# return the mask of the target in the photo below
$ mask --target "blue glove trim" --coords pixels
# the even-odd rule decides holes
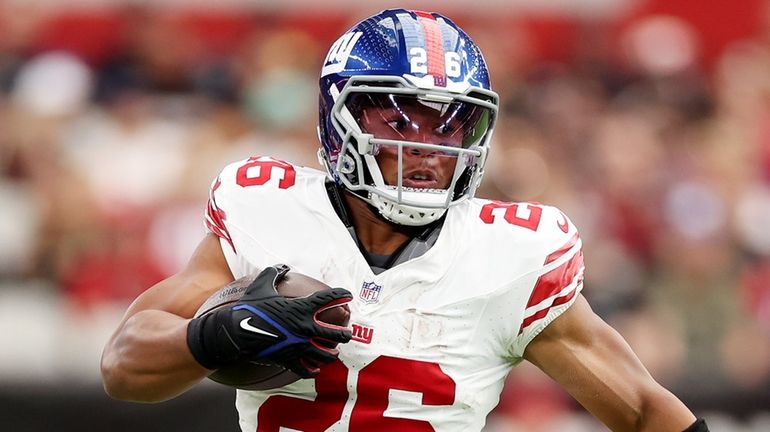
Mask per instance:
[[[256,357],[259,358],[265,357],[290,345],[310,342],[308,337],[301,337],[296,335],[274,320],[260,310],[250,305],[244,304],[233,307],[233,311],[245,309],[253,313],[275,328],[277,330],[285,336],[284,340],[256,353]]]

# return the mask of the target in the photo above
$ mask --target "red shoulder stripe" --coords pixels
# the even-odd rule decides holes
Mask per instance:
[[[524,319],[520,328],[519,334],[523,333],[523,330],[528,326],[534,322],[540,319],[545,317],[550,311],[554,307],[565,303],[569,301],[574,297],[577,292],[576,287],[566,294],[562,296],[555,298],[553,302],[549,307],[539,311],[534,314],[529,316]]]
[[[222,183],[218,177],[211,189],[206,214],[206,225],[209,230],[219,237],[227,241],[230,245],[234,252],[236,252],[231,236],[225,224],[226,216],[225,212],[217,207],[214,195],[214,193]]]
[[[576,244],[579,239],[579,234],[575,233],[572,238],[561,247],[557,250],[550,254],[546,259],[544,264],[546,265],[556,260],[565,254]]]
[[[583,260],[583,255],[582,250],[576,253],[572,258],[560,266],[540,276],[537,281],[534,289],[527,304],[527,308],[534,306],[540,303],[544,300],[559,293],[573,281],[576,275],[580,272],[584,265]]]
[[[582,272],[584,265],[582,249],[566,262],[552,270],[540,276],[536,282],[526,307],[528,309],[546,302],[547,306],[539,309],[534,313],[525,317],[520,327],[519,334],[531,323],[546,316],[552,308],[570,301],[576,293],[578,284],[582,281]],[[577,241],[577,235],[560,249],[553,253],[546,259],[546,263],[551,262],[565,254]],[[576,282],[575,286],[565,294],[561,292],[570,285]],[[556,258],[551,258],[556,254]]]

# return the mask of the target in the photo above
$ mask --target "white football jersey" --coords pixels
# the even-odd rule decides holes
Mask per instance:
[[[496,406],[509,368],[521,361],[525,347],[539,332],[573,303],[582,287],[583,263],[580,238],[574,225],[556,208],[533,203],[511,203],[476,199],[468,200],[450,208],[435,245],[424,254],[375,275],[330,203],[325,187],[326,173],[266,157],[254,157],[227,166],[213,184],[207,215],[207,227],[221,238],[222,247],[235,279],[256,272],[267,266],[282,263],[296,271],[351,291],[355,299],[350,303],[353,340],[339,346],[339,361],[323,366],[319,376],[267,391],[238,391],[236,401],[242,431],[477,431],[483,428],[487,414]]]

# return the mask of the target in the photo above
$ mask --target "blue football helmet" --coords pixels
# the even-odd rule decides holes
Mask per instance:
[[[482,177],[498,108],[498,96],[491,88],[486,64],[478,47],[462,29],[440,14],[391,8],[363,20],[339,38],[330,48],[321,71],[319,109],[320,118],[318,131],[321,144],[319,159],[334,180],[376,208],[383,217],[395,223],[415,226],[427,224],[441,217],[449,207],[473,196]],[[423,162],[404,164],[408,161],[435,157],[450,162],[442,179],[433,168],[419,168]],[[387,162],[391,174],[381,169]],[[394,163],[398,173],[392,173]]]

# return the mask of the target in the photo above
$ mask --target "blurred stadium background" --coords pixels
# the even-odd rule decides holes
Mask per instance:
[[[258,153],[316,167],[316,78],[328,45],[353,22],[396,3],[377,1],[229,1],[0,0],[0,431],[235,431],[232,390],[206,383],[175,401],[159,405],[139,405],[109,401],[101,389],[98,368],[101,347],[133,296],[180,267],[203,233],[203,214],[210,182],[224,163]],[[463,26],[484,49],[503,106],[482,196],[506,200],[534,200],[562,206],[583,232],[587,268],[585,293],[597,311],[626,337],[655,377],[708,419],[714,431],[770,431],[770,0],[690,0],[476,1],[446,0],[398,3],[407,7],[442,11]],[[516,368],[487,431],[603,431],[533,367]]]

